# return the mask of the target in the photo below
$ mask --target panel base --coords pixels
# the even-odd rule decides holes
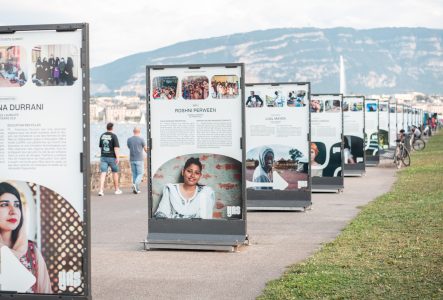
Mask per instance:
[[[346,177],[362,177],[365,172],[365,164],[363,163],[359,163],[357,164],[345,164],[344,166],[343,175]]]
[[[194,250],[204,250],[223,251],[234,252],[241,246],[249,244],[248,236],[232,235],[222,235],[200,234],[179,234],[157,233],[150,233],[147,239],[143,242],[145,250],[160,249],[171,249]]]
[[[23,300],[31,300],[35,299],[48,300],[54,299],[67,300],[90,300],[93,298],[90,296],[75,296],[71,295],[53,294],[22,294],[6,291],[0,291],[0,299],[4,299]]]
[[[336,193],[342,191],[344,187],[344,178],[342,177],[313,177],[312,180],[312,192],[319,192]]]
[[[247,200],[247,210],[250,211],[304,211],[308,207],[312,205],[312,202],[309,200],[280,200],[270,199],[266,200],[260,199],[262,200]]]
[[[380,160],[380,156],[376,155],[378,156],[367,156],[366,158],[365,165],[368,166],[377,166],[379,164]]]

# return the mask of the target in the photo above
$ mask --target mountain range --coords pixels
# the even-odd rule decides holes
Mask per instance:
[[[347,82],[347,90],[349,94],[389,94],[416,91],[431,94],[443,94],[443,30],[422,28],[383,28],[359,30],[351,28],[340,27],[328,29],[310,28],[285,28],[264,30],[182,42],[151,51],[137,53],[91,69],[91,95],[113,95],[118,90],[123,93],[145,95],[146,65],[189,64],[199,64],[245,62],[245,82],[311,82],[312,93],[339,93],[339,75],[340,57],[343,55]]]

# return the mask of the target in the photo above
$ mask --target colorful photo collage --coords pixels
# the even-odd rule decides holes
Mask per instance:
[[[154,77],[152,80],[152,89],[151,94],[153,99],[158,100],[204,100],[209,98],[216,99],[232,99],[237,98],[240,92],[240,82],[237,75],[218,75],[212,76],[211,80],[206,76],[199,75],[197,76],[189,76],[183,77],[180,81],[177,76],[164,76]]]

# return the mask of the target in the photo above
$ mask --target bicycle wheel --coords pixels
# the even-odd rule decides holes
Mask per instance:
[[[404,166],[410,166],[411,161],[409,153],[407,149],[403,147],[401,154],[401,161],[403,162]]]
[[[421,139],[416,139],[413,144],[413,149],[417,151],[420,151],[424,149],[425,147],[425,142]]]
[[[394,159],[394,162],[398,170],[399,169],[400,169],[403,163],[400,156],[398,155],[396,155]]]

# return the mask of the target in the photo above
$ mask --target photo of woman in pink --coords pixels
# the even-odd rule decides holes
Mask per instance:
[[[37,247],[35,242],[28,240],[27,237],[23,212],[23,206],[20,194],[16,188],[7,182],[0,182],[0,248],[5,246],[8,247],[26,269],[36,278],[36,283],[26,292],[31,293],[53,293],[46,265],[41,253]]]

